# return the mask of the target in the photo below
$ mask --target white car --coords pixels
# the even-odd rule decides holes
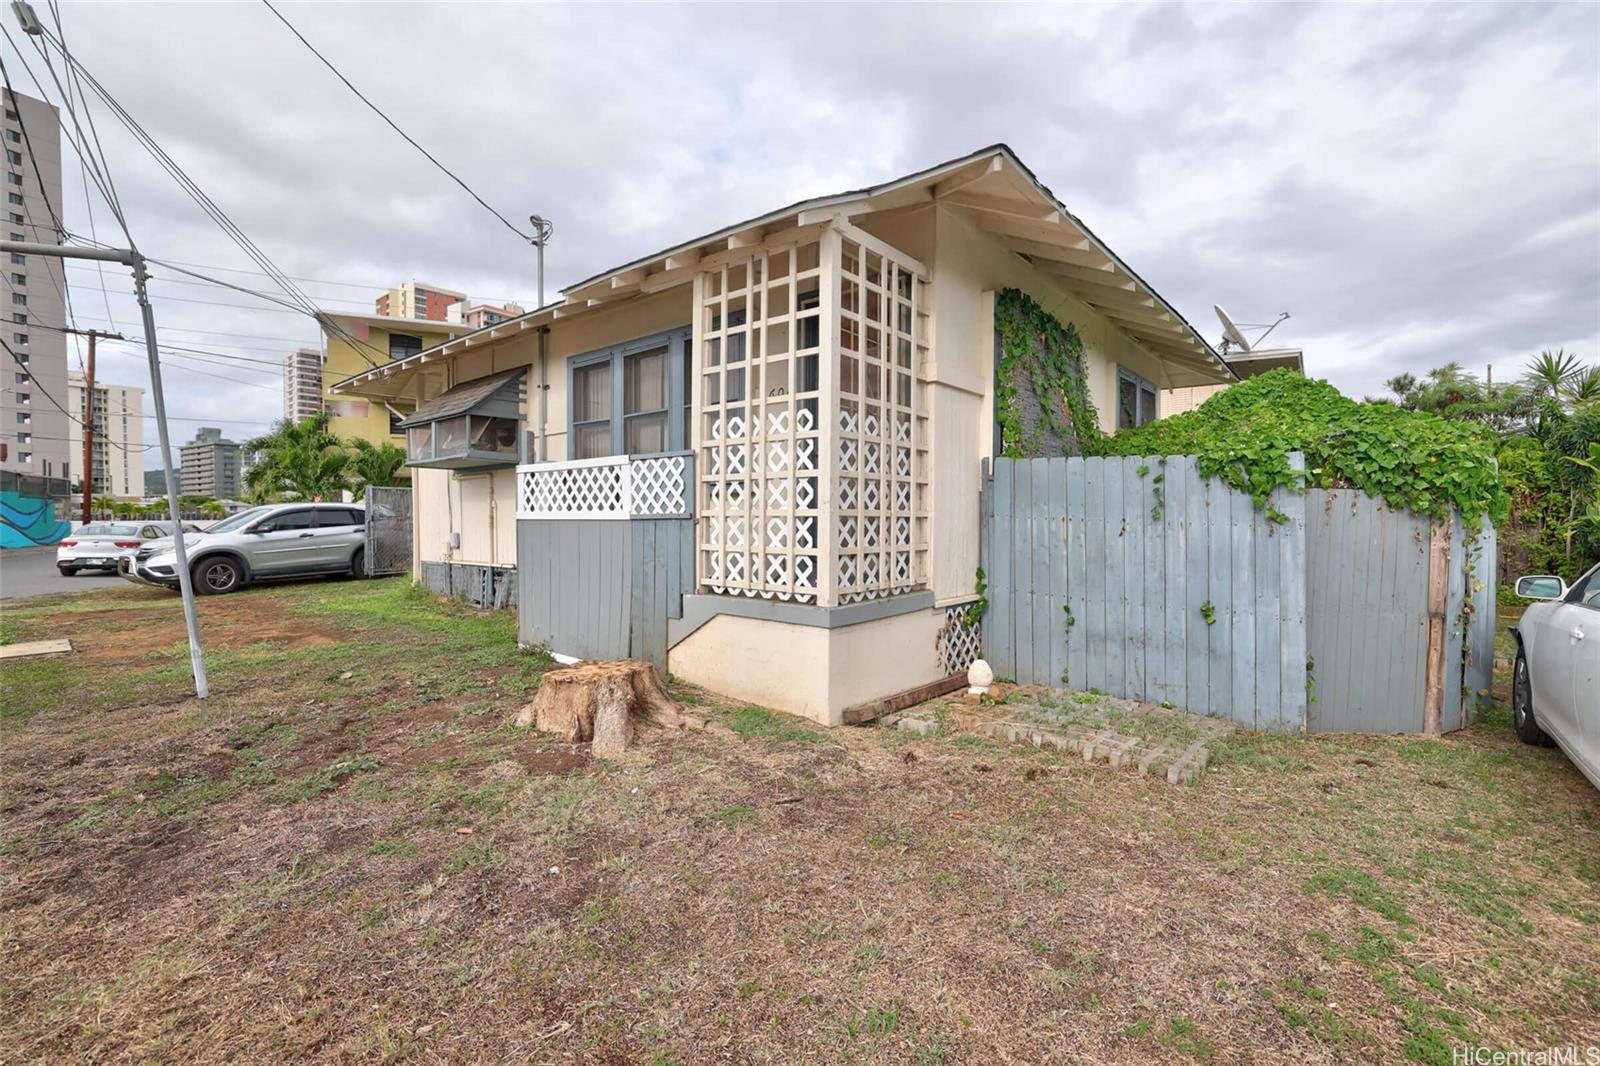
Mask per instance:
[[[1514,630],[1518,648],[1513,675],[1513,716],[1517,734],[1525,743],[1545,745],[1557,744],[1596,787],[1600,789],[1600,566],[1593,567],[1569,587],[1556,575],[1520,577],[1514,590],[1521,597],[1544,601],[1528,606]]]
[[[146,542],[171,536],[172,526],[170,522],[148,521],[99,522],[83,525],[58,543],[56,564],[61,575],[70,577],[83,570],[94,570],[110,573],[116,573],[120,556],[139,547]],[[185,531],[193,531],[196,527],[185,523]]]

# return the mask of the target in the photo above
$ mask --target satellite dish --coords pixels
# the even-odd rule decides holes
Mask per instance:
[[[1251,350],[1251,346],[1225,310],[1219,305],[1214,305],[1214,311],[1221,323],[1226,341],[1246,353]]]

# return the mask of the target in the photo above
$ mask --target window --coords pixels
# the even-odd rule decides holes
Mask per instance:
[[[299,509],[280,513],[265,519],[255,525],[252,531],[263,533],[312,529],[314,512],[310,509]]]
[[[611,361],[606,361],[574,369],[573,375],[572,401],[573,407],[573,438],[570,450],[571,458],[582,459],[604,456],[612,453],[612,436],[610,420],[612,406],[611,385]]]
[[[16,420],[18,424],[31,424],[31,415],[26,412],[16,412]]]
[[[14,143],[21,143],[22,139],[19,131],[11,129],[6,129],[6,139]]]
[[[363,525],[364,521],[361,512],[343,508],[322,508],[317,511],[317,528],[343,527]]]
[[[8,192],[8,203],[19,206],[24,205],[24,199],[21,194],[13,192]]]
[[[667,451],[668,420],[667,373],[668,349],[664,346],[650,351],[629,355],[624,358],[624,452],[628,454],[649,454]]]
[[[25,464],[31,463],[32,456],[30,451],[18,451],[18,463]]]
[[[26,295],[21,293],[14,292],[12,295],[12,302],[16,305],[26,306],[27,302]]]
[[[13,265],[24,265],[26,262],[26,256],[19,253],[11,253],[10,260]]]
[[[23,183],[21,175],[17,172],[7,171],[7,178],[9,183],[20,187]]]
[[[21,153],[11,149],[6,149],[8,162],[17,165],[21,165],[23,161]]]
[[[389,355],[391,360],[399,360],[420,353],[423,346],[421,338],[404,334],[393,333],[389,334]]]
[[[14,241],[21,241],[26,239],[24,234],[20,232],[10,231],[9,238]]]
[[[1154,385],[1138,374],[1118,365],[1117,372],[1117,429],[1135,428],[1157,419],[1157,393]]]
[[[5,117],[10,120],[15,121],[20,121],[19,116],[16,110],[8,107],[5,111]]]
[[[13,272],[11,276],[14,284],[19,285],[25,285],[27,282],[27,275]]]
[[[389,422],[389,432],[392,434],[401,434],[403,430],[400,423],[403,421],[403,416],[391,406],[388,408]]]
[[[15,345],[25,345],[29,343],[29,333],[14,332],[13,337]]]
[[[15,396],[17,403],[23,405],[31,405],[31,392],[16,392]]]
[[[688,431],[686,406],[688,329],[679,330],[639,339],[573,360],[571,375],[570,413],[572,430],[568,456],[575,459],[627,454],[643,456],[687,447]]]
[[[17,439],[19,443],[31,443],[31,432],[23,431],[19,431],[17,434]]]
[[[28,320],[27,315],[21,312],[13,312],[13,322],[19,324],[26,324]]]
[[[30,380],[30,375],[25,372],[19,371],[14,374],[16,384],[27,384]]]
[[[24,224],[25,220],[24,217],[21,213],[11,212],[9,216],[10,223],[19,225]]]
[[[1564,599],[1568,603],[1600,611],[1600,567],[1596,567],[1574,584]]]

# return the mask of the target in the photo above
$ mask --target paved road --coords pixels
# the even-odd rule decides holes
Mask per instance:
[[[79,591],[107,585],[120,586],[126,584],[125,580],[113,574],[105,576],[83,572],[73,577],[63,577],[55,567],[55,548],[47,548],[13,549],[0,550],[0,600],[12,600],[30,597]]]

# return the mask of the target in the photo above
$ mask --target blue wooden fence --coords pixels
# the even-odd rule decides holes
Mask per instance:
[[[998,459],[987,481],[983,553],[990,606],[984,620],[984,649],[997,675],[1025,683],[1063,685],[1225,716],[1248,728],[1279,732],[1303,727],[1306,703],[1305,528],[1299,498],[1282,489],[1269,502],[1289,520],[1273,523],[1247,496],[1199,475],[1193,457]]]
[[[1492,526],[1469,545],[1459,518],[1438,527],[1446,542],[1439,598],[1429,601],[1431,522],[1352,490],[1274,491],[1268,503],[1284,520],[1275,522],[1246,495],[1199,474],[1194,457],[996,459],[984,482],[982,555],[989,605],[983,624],[984,652],[998,676],[1025,683],[1088,689],[1229,718],[1244,727],[1265,731],[1424,731],[1431,609],[1441,622],[1439,730],[1457,729],[1491,682],[1494,622]]]

